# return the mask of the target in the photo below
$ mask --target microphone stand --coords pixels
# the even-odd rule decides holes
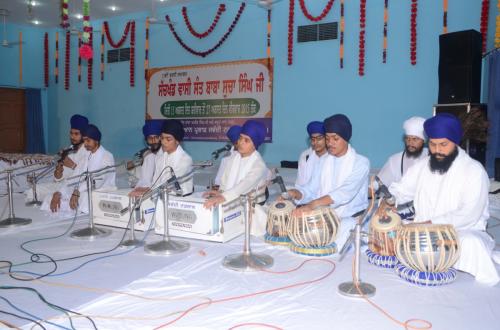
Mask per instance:
[[[140,197],[129,197],[129,204],[128,208],[130,211],[130,217],[129,219],[131,223],[130,226],[130,237],[128,240],[124,241],[119,246],[125,248],[130,247],[138,247],[144,245],[144,241],[136,239],[135,234],[135,222],[140,220]]]
[[[7,176],[8,201],[9,205],[9,218],[0,221],[0,228],[7,228],[27,225],[31,223],[33,219],[25,218],[20,218],[15,216],[14,212],[13,197],[12,174],[13,170],[6,170]]]
[[[37,182],[45,176],[51,171],[54,166],[55,165],[50,165],[45,169],[37,176],[35,172],[37,171],[35,170],[33,171],[31,176],[31,180],[33,195],[33,200],[29,201],[25,203],[25,206],[32,206],[34,205],[39,206],[43,203],[37,199],[37,193],[36,188]]]
[[[255,253],[251,253],[250,238],[250,225],[252,220],[252,216],[254,203],[254,198],[251,192],[246,195],[240,196],[240,200],[245,209],[245,238],[242,253],[232,254],[228,255],[223,259],[222,263],[225,268],[238,271],[254,271],[268,268],[272,266],[274,262],[273,258],[267,254]]]

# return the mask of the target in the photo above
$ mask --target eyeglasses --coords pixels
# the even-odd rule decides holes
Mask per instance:
[[[311,142],[315,142],[322,141],[324,139],[324,135],[320,135],[316,136],[311,136],[310,139]]]

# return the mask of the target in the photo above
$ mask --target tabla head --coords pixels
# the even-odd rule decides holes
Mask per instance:
[[[285,200],[283,201],[276,201],[271,204],[268,211],[268,215],[266,228],[265,241],[272,244],[281,245],[288,245],[290,241],[288,237],[287,228],[289,221],[290,223],[291,212],[295,209],[295,205],[289,201]]]

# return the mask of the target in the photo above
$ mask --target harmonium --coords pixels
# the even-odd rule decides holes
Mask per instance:
[[[170,235],[185,238],[190,238],[218,242],[226,242],[244,233],[244,208],[239,199],[225,203],[211,209],[205,209],[203,205],[205,198],[201,197],[202,192],[196,192],[191,195],[185,197],[169,195],[168,210],[168,227]],[[122,228],[131,227],[129,222],[134,221],[135,230],[144,231],[154,229],[156,234],[163,234],[164,221],[163,202],[161,198],[148,198],[143,201],[138,209],[130,211],[133,205],[128,195],[132,189],[107,190],[94,190],[92,195],[93,207],[93,218],[95,224]]]

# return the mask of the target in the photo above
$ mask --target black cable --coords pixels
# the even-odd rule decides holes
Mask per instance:
[[[0,313],[16,317],[17,318],[21,319],[34,323],[40,327],[41,328],[45,330],[47,329],[42,325],[42,324],[37,321],[33,319],[22,316],[18,314],[13,313],[2,310],[0,310]]]

